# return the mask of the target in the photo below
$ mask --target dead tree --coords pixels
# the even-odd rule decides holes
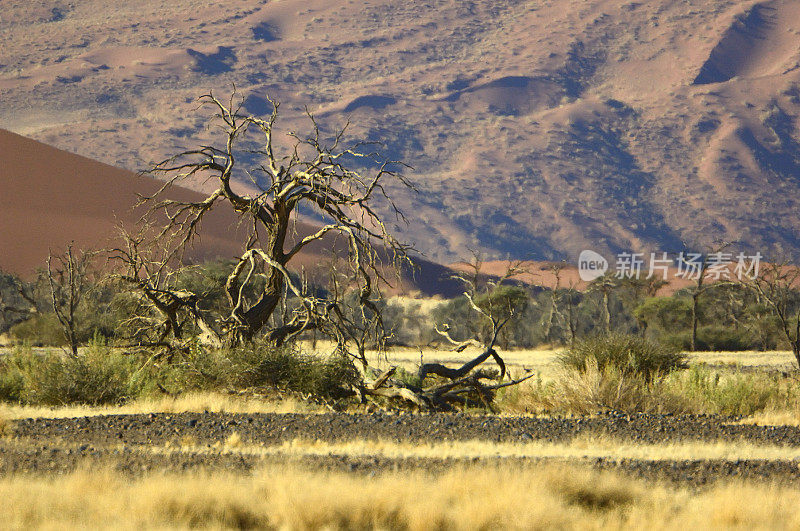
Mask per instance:
[[[452,368],[440,363],[421,363],[417,375],[419,386],[410,386],[391,379],[397,367],[392,367],[378,377],[371,383],[358,390],[360,396],[378,396],[403,399],[424,410],[451,410],[455,405],[491,408],[496,391],[502,388],[519,384],[532,377],[535,373],[528,371],[521,377],[503,382],[507,372],[505,362],[495,349],[498,337],[503,328],[514,316],[513,310],[503,318],[498,318],[476,304],[470,292],[464,294],[473,309],[489,322],[492,330],[488,340],[484,345],[474,337],[461,341],[452,338],[448,327],[436,328],[437,332],[441,335],[453,346],[452,351],[461,352],[470,346],[479,346],[482,350],[478,355],[456,368]],[[498,365],[499,372],[486,369],[481,366],[491,358]]]
[[[199,329],[202,342],[214,346],[221,346],[221,338],[199,307],[199,302],[204,296],[179,288],[177,280],[186,267],[169,267],[170,250],[156,245],[159,241],[148,241],[148,236],[152,231],[149,226],[144,226],[136,235],[121,230],[123,246],[109,250],[109,258],[122,266],[110,278],[121,280],[128,285],[136,296],[136,305],[130,316],[123,325],[123,329],[129,329],[128,338],[135,346],[143,348],[161,348],[167,351],[187,351],[193,339],[186,334],[188,328],[192,333]]]
[[[779,263],[761,263],[761,274],[752,276],[744,275],[740,281],[756,295],[758,303],[765,304],[778,320],[782,334],[789,344],[797,364],[800,369],[800,311],[797,307],[800,303],[800,294],[798,290],[800,286],[800,268],[784,261]]]
[[[76,314],[83,298],[86,294],[90,286],[92,252],[76,252],[71,243],[64,254],[55,257],[50,253],[46,261],[47,270],[46,271],[52,308],[68,343],[73,357],[77,357],[79,344],[78,329]]]
[[[409,386],[393,378],[393,368],[379,375],[369,364],[365,353],[368,329],[379,347],[385,338],[380,311],[381,286],[390,283],[388,275],[409,263],[408,247],[391,235],[377,205],[394,214],[399,221],[405,220],[386,192],[388,181],[414,188],[398,171],[406,165],[393,161],[383,161],[364,150],[367,144],[344,147],[346,127],[326,141],[314,118],[307,112],[312,131],[309,136],[285,135],[291,146],[281,152],[276,130],[279,104],[268,98],[274,110],[266,121],[243,112],[242,99],[234,95],[225,103],[210,93],[200,97],[201,107],[213,109],[215,123],[223,132],[219,144],[198,146],[162,161],[145,173],[165,178],[165,184],[152,196],[142,198],[140,205],[147,208],[139,231],[112,254],[126,266],[121,276],[138,294],[144,313],[133,317],[142,332],[158,328],[154,344],[182,348],[187,327],[198,327],[223,344],[234,346],[260,338],[279,346],[312,331],[334,339],[339,353],[349,355],[363,377],[350,391],[365,400],[370,396],[396,398],[424,409],[445,409],[455,403],[489,403],[494,390],[520,381],[484,383],[497,374],[478,367],[491,356],[501,366],[500,380],[506,370],[494,347],[498,335],[511,316],[501,320],[491,315],[492,333],[481,356],[451,372],[433,365],[422,366],[420,378],[425,387]],[[183,290],[175,280],[185,250],[199,233],[210,212],[217,208],[229,209],[239,215],[240,225],[249,228],[240,252],[223,284],[228,305],[214,320],[197,309],[201,295]],[[310,245],[326,240],[332,255],[339,255],[332,283],[325,292],[311,286],[304,272],[293,266],[293,260]],[[214,190],[200,201],[182,201],[168,197],[168,190],[188,177],[214,183]],[[295,223],[299,211],[322,218],[323,223],[310,234],[295,234]],[[256,191],[246,194],[234,186],[235,180],[249,176]],[[374,167],[370,175],[347,166],[358,160]],[[240,167],[246,161],[256,159],[246,170]],[[258,138],[258,148],[252,149],[253,135]]]
[[[217,335],[226,343],[234,346],[261,336],[278,346],[312,329],[327,335],[343,345],[347,340],[340,299],[318,296],[292,267],[292,260],[308,246],[322,240],[339,244],[347,275],[347,289],[355,289],[359,306],[379,315],[374,303],[379,294],[378,285],[387,281],[386,273],[407,259],[407,247],[390,234],[375,205],[379,202],[403,219],[384,189],[387,179],[411,187],[410,183],[397,171],[405,165],[394,161],[380,161],[375,154],[364,151],[365,143],[343,147],[346,127],[326,141],[313,116],[307,112],[312,132],[307,138],[290,133],[278,139],[275,125],[280,104],[268,98],[274,110],[266,121],[243,112],[243,100],[234,94],[226,103],[209,93],[200,98],[201,107],[210,108],[223,135],[219,143],[186,150],[155,165],[145,173],[164,178],[166,182],[156,194],[141,199],[148,211],[142,222],[158,228],[155,232],[143,230],[137,246],[163,250],[156,261],[141,260],[130,250],[118,249],[117,255],[130,266],[127,280],[166,318],[165,328],[172,339],[179,336],[182,324],[174,317],[195,305],[191,295],[166,289],[171,268],[180,263],[184,250],[200,232],[203,223],[211,209],[224,208],[235,212],[249,232],[242,242],[242,250],[224,284],[229,309],[212,324]],[[215,183],[216,189],[200,201],[182,201],[168,197],[168,189],[189,177]],[[294,229],[298,210],[323,218],[323,224],[313,234],[297,235]],[[251,194],[236,191],[235,179],[249,176],[257,190]],[[356,159],[377,169],[368,176],[345,165]],[[288,140],[291,146],[280,154],[281,140]],[[241,168],[243,161],[256,159],[248,168]],[[264,285],[253,295],[256,279]],[[291,299],[297,302],[289,310],[286,302]],[[252,149],[252,142],[258,142],[259,148]]]
[[[467,273],[455,276],[469,288],[464,295],[471,309],[485,321],[489,329],[488,334],[476,333],[474,337],[459,340],[452,337],[450,328],[447,324],[434,328],[452,347],[454,352],[461,352],[470,346],[477,346],[482,349],[479,354],[459,367],[453,368],[440,363],[421,363],[417,375],[419,386],[415,387],[400,384],[391,379],[393,369],[377,378],[374,383],[361,390],[362,394],[401,398],[411,402],[424,409],[448,410],[456,405],[486,407],[491,408],[495,393],[498,389],[519,384],[534,375],[528,371],[520,378],[503,381],[507,374],[505,362],[496,350],[498,339],[505,326],[516,316],[521,307],[511,299],[500,296],[505,282],[518,275],[527,272],[519,261],[509,265],[504,275],[495,279],[486,278],[481,272],[482,260],[479,254],[473,252],[474,260],[467,265]],[[491,358],[500,370],[489,370],[482,365]]]
[[[466,308],[462,307],[457,311],[466,310],[466,314],[462,314],[457,318],[450,318],[457,334],[468,333],[482,344],[489,342],[493,331],[491,325],[481,313],[487,313],[494,318],[501,320],[510,315],[517,319],[531,301],[527,292],[514,281],[515,277],[530,273],[522,261],[509,262],[502,275],[496,276],[488,275],[483,271],[484,260],[480,252],[470,250],[473,256],[470,262],[464,262],[463,270],[450,277],[467,287],[467,293],[472,299]],[[507,326],[501,333],[500,344],[508,346]],[[481,312],[475,312],[475,306],[480,307]]]

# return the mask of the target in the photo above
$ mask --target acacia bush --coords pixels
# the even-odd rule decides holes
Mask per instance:
[[[175,395],[197,390],[232,391],[250,388],[269,388],[327,399],[341,399],[352,394],[351,387],[361,380],[351,360],[343,356],[320,357],[302,353],[289,346],[277,348],[261,343],[255,343],[232,349],[194,348],[180,360],[160,361],[147,352],[141,355],[127,354],[122,350],[95,343],[82,350],[77,357],[66,356],[63,351],[37,352],[28,347],[17,347],[8,355],[0,358],[0,400],[19,404],[52,406],[72,404],[98,405],[117,404],[140,397],[166,393]]]
[[[16,348],[0,362],[0,399],[23,404],[56,406],[70,404],[96,405],[121,403],[137,395],[133,377],[138,366],[135,359],[120,352],[100,345],[92,345],[75,357],[66,356],[60,351],[37,353],[28,348]]]
[[[351,360],[339,355],[324,357],[302,353],[292,345],[277,347],[262,343],[250,343],[236,348],[224,349],[209,349],[197,348],[184,363],[178,364],[177,369],[167,368],[171,373],[170,391],[179,392],[201,389],[231,390],[258,387],[265,387],[306,394],[325,399],[337,399],[349,395],[350,386],[359,382],[359,374]]]
[[[613,368],[626,375],[639,375],[649,383],[656,377],[677,369],[686,368],[686,356],[677,349],[650,341],[639,336],[611,333],[579,340],[558,357],[559,361],[563,366],[584,372],[591,363],[595,363],[601,371]]]

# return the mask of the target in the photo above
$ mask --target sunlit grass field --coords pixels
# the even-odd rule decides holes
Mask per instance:
[[[509,529],[684,529],[725,528],[748,529],[796,529],[800,524],[800,488],[738,481],[698,490],[659,482],[647,482],[608,472],[598,472],[568,465],[538,465],[510,467],[502,465],[456,466],[445,472],[379,472],[368,474],[321,472],[293,466],[273,466],[245,475],[223,473],[155,474],[131,478],[106,470],[80,470],[60,477],[16,476],[0,478],[3,527],[14,529],[190,529]]]

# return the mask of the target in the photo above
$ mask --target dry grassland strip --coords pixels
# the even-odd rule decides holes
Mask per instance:
[[[242,396],[210,392],[184,394],[176,397],[142,398],[119,406],[85,406],[81,405],[50,407],[40,406],[28,406],[0,403],[0,419],[9,420],[31,418],[73,418],[106,415],[127,415],[157,413],[227,413],[250,414],[273,413],[300,413],[307,414],[329,412],[330,409],[289,397],[278,400],[261,398],[256,396]]]
[[[709,460],[771,460],[794,461],[800,466],[800,447],[755,444],[739,441],[723,441],[711,442],[699,441],[659,444],[643,444],[606,437],[586,436],[559,443],[536,441],[528,443],[509,443],[474,440],[435,443],[366,439],[343,442],[330,442],[299,438],[274,445],[247,445],[235,432],[223,441],[210,445],[198,446],[190,439],[185,439],[176,445],[153,446],[147,449],[155,453],[187,452],[192,453],[231,453],[255,456],[284,456],[288,457],[319,456],[378,457],[392,459],[405,459],[409,458],[446,460],[501,459],[594,459],[664,461]]]
[[[701,528],[794,529],[800,525],[796,508],[800,502],[800,490],[794,487],[737,481],[699,489],[634,479],[615,473],[594,471],[569,465],[515,466],[454,466],[444,472],[408,471],[378,471],[371,475],[316,470],[288,465],[274,465],[246,475],[221,472],[155,473],[132,478],[107,470],[80,470],[58,477],[16,475],[0,479],[0,495],[5,503],[3,525],[13,529],[34,528],[70,529],[83,528],[144,529],[228,528],[337,529],[467,529],[486,528],[533,529],[610,529],[623,528],[674,529]]]

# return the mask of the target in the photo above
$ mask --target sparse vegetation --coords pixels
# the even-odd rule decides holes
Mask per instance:
[[[262,389],[272,393],[281,392],[326,400],[334,400],[353,395],[351,388],[359,382],[359,376],[351,361],[342,356],[326,358],[303,354],[290,347],[276,348],[261,344],[252,344],[233,349],[195,350],[179,361],[165,363],[155,359],[146,360],[103,345],[91,345],[72,358],[59,351],[37,352],[25,347],[16,347],[10,354],[0,357],[0,400],[25,405],[85,405],[122,404],[133,400],[161,395],[178,396],[195,392],[227,392],[246,389]]]
[[[746,370],[735,367],[713,369],[701,364],[693,364],[686,370],[673,371],[650,383],[641,375],[625,373],[614,365],[601,369],[591,357],[583,369],[570,368],[557,373],[553,378],[533,380],[517,389],[506,391],[498,402],[503,411],[521,413],[580,414],[593,414],[599,411],[617,410],[629,413],[642,412],[680,414],[684,413],[750,417],[783,415],[793,418],[800,404],[800,385],[791,375],[767,370]]]
[[[489,322],[476,308],[505,322],[496,339],[506,349],[530,346],[547,339],[568,343],[573,331],[578,337],[560,358],[569,369],[540,381],[537,387],[528,382],[520,393],[501,388],[501,405],[515,411],[521,403],[531,411],[589,412],[609,408],[631,411],[685,411],[744,415],[793,408],[791,381],[773,374],[746,373],[695,366],[688,372],[679,370],[686,362],[680,351],[690,348],[689,298],[679,292],[673,296],[652,297],[653,287],[622,283],[604,297],[567,290],[528,292],[517,286],[477,275],[472,280],[480,291],[473,296],[474,308],[466,297],[438,302],[394,299],[374,302],[381,311],[389,342],[421,347],[432,341],[451,346],[435,328],[448,323],[447,335],[461,345],[486,342]],[[129,348],[130,322],[126,316],[136,304],[116,282],[92,283],[75,317],[77,336],[88,348],[72,363],[58,351],[34,355],[28,346],[64,346],[64,335],[55,316],[47,311],[47,282],[44,274],[27,283],[6,274],[3,286],[7,335],[19,345],[11,355],[0,358],[0,396],[14,403],[46,404],[127,402],[157,395],[259,388],[280,389],[324,400],[342,400],[357,387],[362,377],[345,357],[296,348],[296,343],[277,348],[258,341],[235,348],[210,347],[188,336],[185,349],[168,356],[153,349]],[[698,347],[732,350],[781,345],[781,325],[768,306],[759,305],[751,290],[728,286],[706,292],[697,338]],[[214,262],[182,270],[175,280],[176,288],[204,294],[198,302],[199,311],[212,313],[225,308],[225,272],[231,263]],[[396,369],[392,380],[406,388],[418,390],[423,382],[413,361]],[[358,305],[350,293],[343,306],[357,325]],[[611,309],[611,335],[595,335],[604,328],[606,301]],[[785,307],[788,316],[799,299],[786,289]],[[92,381],[108,380],[108,387],[99,386],[92,392]],[[298,338],[316,345],[309,332]],[[631,327],[641,335],[622,333]],[[375,398],[383,407],[389,404],[384,398]],[[96,372],[86,365],[90,356]],[[534,370],[537,365],[517,362]]]
[[[679,350],[654,343],[642,337],[616,334],[605,334],[580,340],[566,350],[559,360],[566,367],[584,371],[591,365],[595,365],[600,371],[615,370],[624,375],[642,377],[647,383],[674,370],[686,367],[686,357]]]

